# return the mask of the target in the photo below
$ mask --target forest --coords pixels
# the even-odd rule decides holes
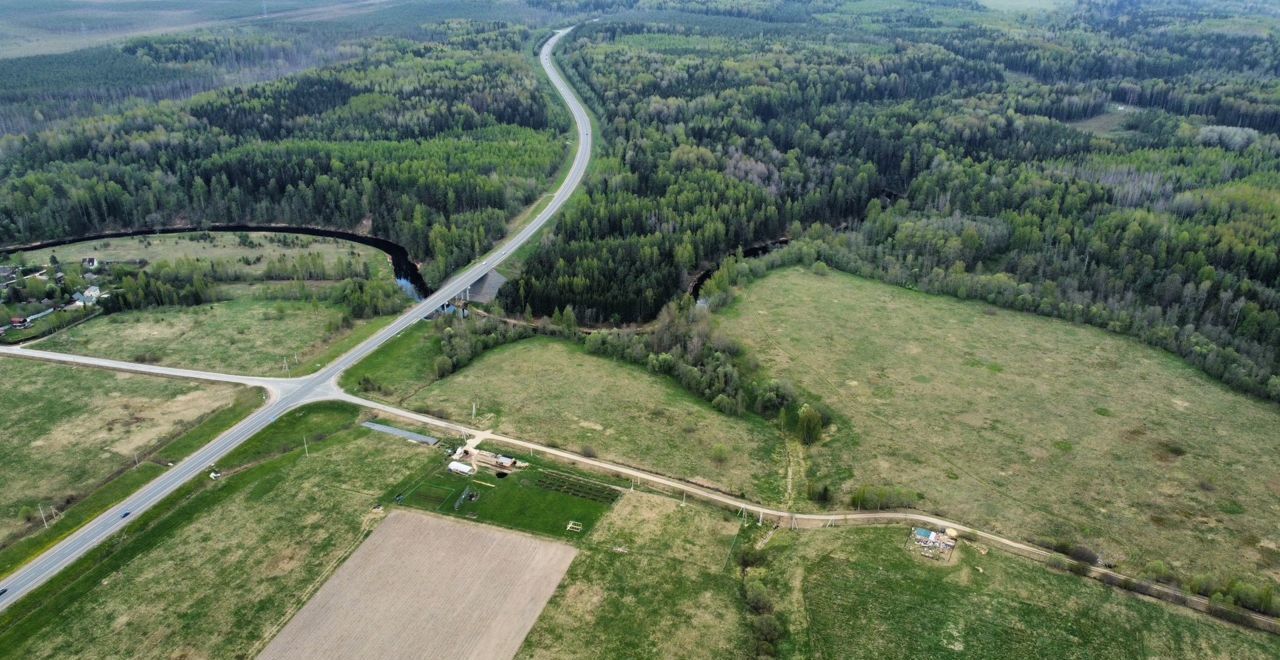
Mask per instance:
[[[579,10],[629,10],[626,20],[609,15],[575,32],[561,59],[600,120],[602,157],[580,196],[501,294],[503,306],[545,316],[570,304],[587,325],[648,322],[701,272],[741,249],[805,234],[813,224],[829,228],[842,265],[862,275],[1103,327],[1171,350],[1236,388],[1280,400],[1280,110],[1277,11],[1244,2],[1088,0],[1050,13],[997,13],[968,1],[896,3],[760,3],[751,14],[715,2],[667,3],[574,3]]]
[[[345,62],[310,69],[268,82],[226,87],[180,100],[134,105],[117,112],[65,122],[52,129],[10,135],[0,139],[0,246],[117,230],[177,225],[254,224],[308,225],[366,232],[401,243],[423,266],[423,275],[431,286],[501,238],[512,215],[535,198],[564,158],[565,112],[550,106],[541,76],[524,50],[531,36],[528,27],[488,22],[457,22],[437,42],[364,36],[338,48],[356,55]],[[120,48],[149,62],[213,62],[274,57],[277,44],[194,37],[132,40]]]

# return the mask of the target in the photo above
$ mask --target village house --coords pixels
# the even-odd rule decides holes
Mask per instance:
[[[77,292],[72,296],[75,301],[85,306],[95,305],[101,296],[101,292],[99,287],[95,285],[87,288],[82,292]]]

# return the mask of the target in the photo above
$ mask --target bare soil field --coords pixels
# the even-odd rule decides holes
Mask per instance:
[[[394,511],[267,646],[259,657],[265,660],[289,658],[513,658],[577,553],[573,547],[491,527],[411,512]]]

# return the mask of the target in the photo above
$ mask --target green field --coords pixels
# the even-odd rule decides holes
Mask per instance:
[[[202,370],[263,376],[289,376],[310,373],[390,321],[390,316],[355,321],[351,329],[333,329],[344,313],[338,306],[325,302],[281,301],[245,297],[194,307],[174,307],[115,313],[63,331],[38,342],[34,347],[45,350]]]
[[[0,615],[0,655],[11,657],[223,657],[252,656],[358,544],[383,515],[372,508],[393,485],[440,458],[440,453],[358,427],[359,410],[344,404],[317,404],[288,414],[218,463],[225,476],[221,480],[197,479],[135,522],[118,540],[104,544],[46,586],[38,597],[25,599]],[[300,436],[308,437],[309,457],[303,450]]]
[[[382,345],[373,353],[341,375],[340,384],[344,389],[362,396],[367,396],[400,405],[436,379],[434,369],[434,360],[441,355],[439,330],[430,323],[421,322],[412,326]],[[373,388],[362,387],[361,382]]]
[[[1275,450],[1280,407],[1231,392],[1169,354],[1096,329],[917,292],[836,273],[824,277],[789,268],[751,284],[718,321],[721,330],[743,341],[769,373],[788,379],[830,405],[842,418],[810,452],[810,481],[845,487],[896,484],[924,494],[920,508],[1014,538],[1046,537],[1084,543],[1134,573],[1154,559],[1166,560],[1183,576],[1202,572],[1280,575],[1280,496],[1280,453]]]
[[[581,545],[579,554],[517,656],[523,658],[713,658],[742,657],[742,635],[736,563],[729,561],[738,527],[734,518],[718,511],[699,506],[682,506],[677,501],[649,494],[627,493]]]
[[[1280,653],[1280,638],[1264,633],[1245,630],[1190,611],[1152,601],[995,551],[984,555],[962,542],[952,566],[925,559],[906,549],[907,527],[780,531],[767,543],[765,566],[750,569],[749,579],[759,579],[770,591],[790,634],[779,646],[781,657],[873,658],[896,657],[1136,658],[1266,658]]]
[[[5,383],[0,389],[0,459],[0,540],[7,546],[20,537],[42,529],[40,509],[49,517],[53,507],[62,512],[117,475],[132,483],[154,476],[163,470],[159,459],[172,453],[165,446],[236,401],[239,387],[201,383],[120,373],[3,357],[0,364]],[[6,571],[5,553],[0,553],[0,575]],[[141,465],[135,469],[135,455]]]
[[[524,456],[519,460],[530,461],[531,465],[501,478],[486,469],[470,478],[447,471],[443,453],[441,459],[387,493],[385,499],[428,511],[575,541],[590,533],[599,518],[607,512],[620,493],[595,477],[571,472],[562,467]],[[580,523],[579,531],[568,530],[570,521]],[[502,451],[497,446],[489,451]]]
[[[764,421],[725,416],[678,386],[643,369],[586,353],[580,346],[564,341],[538,337],[491,350],[457,373],[424,388],[402,401],[406,406],[512,436],[647,469],[748,496],[759,501],[778,502],[784,498],[785,446],[779,433]],[[470,417],[475,403],[477,418]]]

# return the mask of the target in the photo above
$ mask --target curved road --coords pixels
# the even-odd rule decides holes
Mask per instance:
[[[150,508],[286,412],[307,403],[342,397],[336,380],[344,372],[387,341],[460,294],[509,257],[555,215],[579,186],[589,162],[592,143],[590,120],[580,100],[552,63],[551,55],[558,41],[573,28],[558,30],[542,47],[538,59],[557,92],[571,110],[577,132],[577,148],[570,171],[545,209],[519,231],[444,284],[436,293],[414,306],[383,329],[313,375],[296,379],[253,379],[85,358],[74,358],[25,349],[7,349],[2,353],[15,356],[62,361],[162,375],[246,383],[265,387],[270,394],[266,405],[117,505],[91,521],[2,581],[0,588],[8,591],[0,597],[0,612],[127,525],[131,518]]]
[[[342,391],[337,382],[341,373],[430,312],[455,297],[523,245],[564,205],[584,176],[591,149],[590,122],[577,96],[552,65],[551,51],[571,28],[559,31],[543,46],[539,59],[555,87],[571,109],[578,132],[578,147],[570,172],[545,210],[500,246],[445,284],[436,294],[418,304],[388,326],[313,376],[289,379],[242,376],[138,364],[13,347],[0,347],[0,355],[53,361],[164,376],[233,383],[261,387],[268,393],[268,404],[187,459],[1,582],[0,611],[126,525],[125,512],[136,513],[148,508],[287,411],[305,404],[325,400],[338,400],[467,435],[472,443],[493,441],[608,473],[671,492],[678,492],[765,521],[793,528],[813,528],[839,525],[911,523],[954,528],[1011,553],[1044,563],[1057,554],[1045,549],[926,514],[899,511],[869,512],[795,513],[764,506],[688,482],[459,424],[358,397]],[[1159,584],[1152,584],[1150,595],[1203,612],[1210,611],[1210,600]],[[1257,628],[1280,634],[1280,621],[1252,612],[1238,611]],[[1105,568],[1091,566],[1088,576],[1115,585],[1127,577]]]

